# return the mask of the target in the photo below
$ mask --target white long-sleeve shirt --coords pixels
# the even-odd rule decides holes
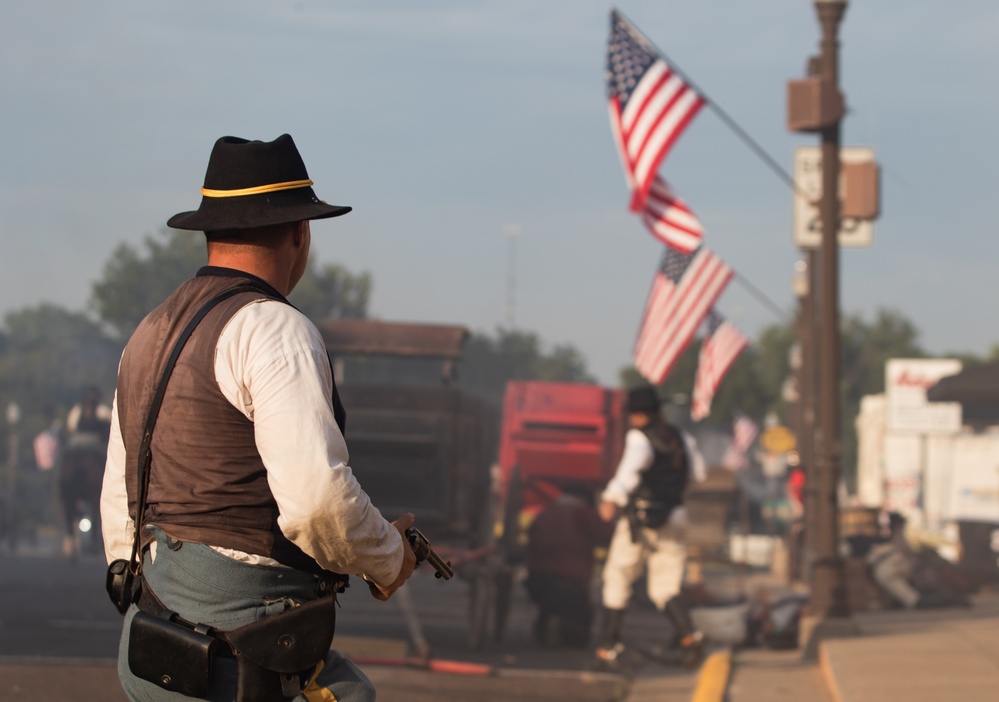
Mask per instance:
[[[292,306],[271,299],[248,304],[234,315],[219,337],[215,355],[215,379],[224,397],[253,423],[256,446],[267,472],[267,480],[279,510],[278,524],[285,536],[326,569],[345,574],[362,574],[386,586],[395,580],[402,566],[404,542],[397,529],[373,506],[349,467],[347,446],[333,416],[332,397],[333,380],[323,339],[313,324]],[[118,419],[116,395],[101,502],[106,555],[109,561],[130,556],[135,526],[129,516],[125,480],[125,451]],[[217,547],[219,552],[247,562],[275,564],[273,560]]]
[[[643,472],[653,464],[655,457],[654,449],[649,439],[644,432],[636,428],[632,428],[626,433],[624,450],[614,475],[605,488],[601,496],[602,501],[612,502],[622,508],[627,506],[630,496],[639,486]],[[680,432],[683,439],[688,459],[688,468],[692,481],[701,482],[706,478],[706,467],[704,459],[697,446],[695,439],[682,429]],[[685,507],[681,504],[670,513],[669,523],[674,526],[685,526],[687,517]]]

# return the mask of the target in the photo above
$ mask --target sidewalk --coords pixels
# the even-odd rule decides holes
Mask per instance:
[[[965,702],[990,702],[999,698],[999,595],[992,593],[975,596],[972,608],[897,612],[866,613],[853,616],[861,635],[849,639],[829,640],[820,645],[820,664],[829,688],[835,702],[866,702],[900,700],[908,702],[926,702],[942,700],[961,700]]]
[[[936,702],[954,700],[965,702],[991,702],[999,698],[999,593],[975,595],[972,608],[911,611],[864,612],[851,616],[859,635],[822,641],[819,646],[819,662],[803,661],[800,650],[784,651],[753,649],[717,652],[716,657],[727,657],[727,666],[707,661],[689,698],[693,702],[760,702],[805,700],[812,702]],[[647,702],[669,699],[675,691],[668,677],[637,678],[627,702]]]

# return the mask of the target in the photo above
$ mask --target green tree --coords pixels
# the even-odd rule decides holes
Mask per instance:
[[[92,285],[91,306],[99,318],[122,339],[127,339],[147,313],[163,301],[180,284],[207,262],[204,235],[197,232],[163,229],[157,237],[148,236],[143,239],[141,248],[125,243],[120,244],[105,264],[102,277]]]
[[[851,315],[844,318],[841,325],[841,381],[844,398],[859,405],[860,396],[883,392],[885,388],[885,363],[892,358],[921,358],[926,354],[918,343],[918,331],[912,323],[899,312],[881,309],[876,312],[873,321],[867,322],[859,315]]]
[[[0,357],[0,393],[26,407],[46,405],[67,407],[77,401],[83,388],[93,384],[108,392],[114,387],[121,345],[106,334],[100,325],[82,313],[73,313],[48,303],[8,313],[4,318],[2,353]]]
[[[500,404],[508,380],[539,380],[588,383],[596,382],[587,370],[585,360],[580,352],[572,345],[557,345],[549,353],[543,349],[543,343],[537,333],[500,328],[493,337],[482,333],[474,333],[465,344],[463,356],[458,366],[458,383],[464,390]]]
[[[92,286],[91,306],[101,320],[121,339],[127,339],[145,315],[164,300],[180,284],[207,262],[204,234],[198,232],[164,229],[156,237],[146,236],[138,248],[126,243],[119,245],[105,265],[102,278]],[[369,273],[353,274],[340,265],[326,264],[319,266],[310,258],[303,278],[289,299],[310,318],[317,321],[327,317],[365,317],[371,288],[371,279]]]
[[[345,267],[335,264],[325,264],[318,266],[314,259],[310,258],[304,275],[289,298],[292,303],[313,321],[331,317],[354,318],[362,318],[366,317],[372,282],[369,273],[352,274]]]

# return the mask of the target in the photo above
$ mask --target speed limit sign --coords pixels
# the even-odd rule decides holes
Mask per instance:
[[[795,245],[801,248],[817,248],[821,246],[822,226],[820,211],[818,205],[822,196],[822,164],[820,147],[797,147],[794,156],[794,179],[797,186],[793,206],[793,233]],[[846,217],[841,220],[838,236],[839,247],[869,247],[873,241],[873,221]],[[875,157],[873,149],[865,147],[847,147],[840,150],[841,163],[855,163],[874,162]]]

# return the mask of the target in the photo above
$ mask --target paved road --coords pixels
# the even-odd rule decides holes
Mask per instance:
[[[121,618],[110,604],[104,591],[104,564],[94,558],[85,558],[74,564],[62,558],[16,557],[0,556],[0,656],[8,659],[14,657],[25,660],[55,658],[63,660],[94,662],[113,660],[117,654],[117,642],[121,627]]]
[[[630,688],[626,676],[592,673],[590,650],[540,648],[529,637],[532,608],[521,588],[515,592],[505,635],[500,642],[489,636],[479,651],[468,650],[467,639],[468,584],[459,578],[445,583],[419,571],[409,587],[413,608],[419,612],[419,629],[430,648],[430,659],[441,668],[453,668],[451,661],[464,666],[464,674],[447,674],[413,666],[417,650],[406,622],[404,601],[377,602],[359,582],[341,598],[335,646],[356,658],[378,687],[381,702],[439,700],[492,700],[608,702],[623,699]],[[0,702],[67,700],[115,702],[122,699],[113,668],[121,621],[104,594],[104,562],[85,557],[75,564],[43,553],[0,555]],[[665,633],[661,618],[652,611],[636,608],[625,621],[626,632],[637,648],[655,644]],[[677,689],[685,692],[693,687],[695,674],[677,669],[665,672],[676,677]],[[684,692],[675,699],[690,699]]]

